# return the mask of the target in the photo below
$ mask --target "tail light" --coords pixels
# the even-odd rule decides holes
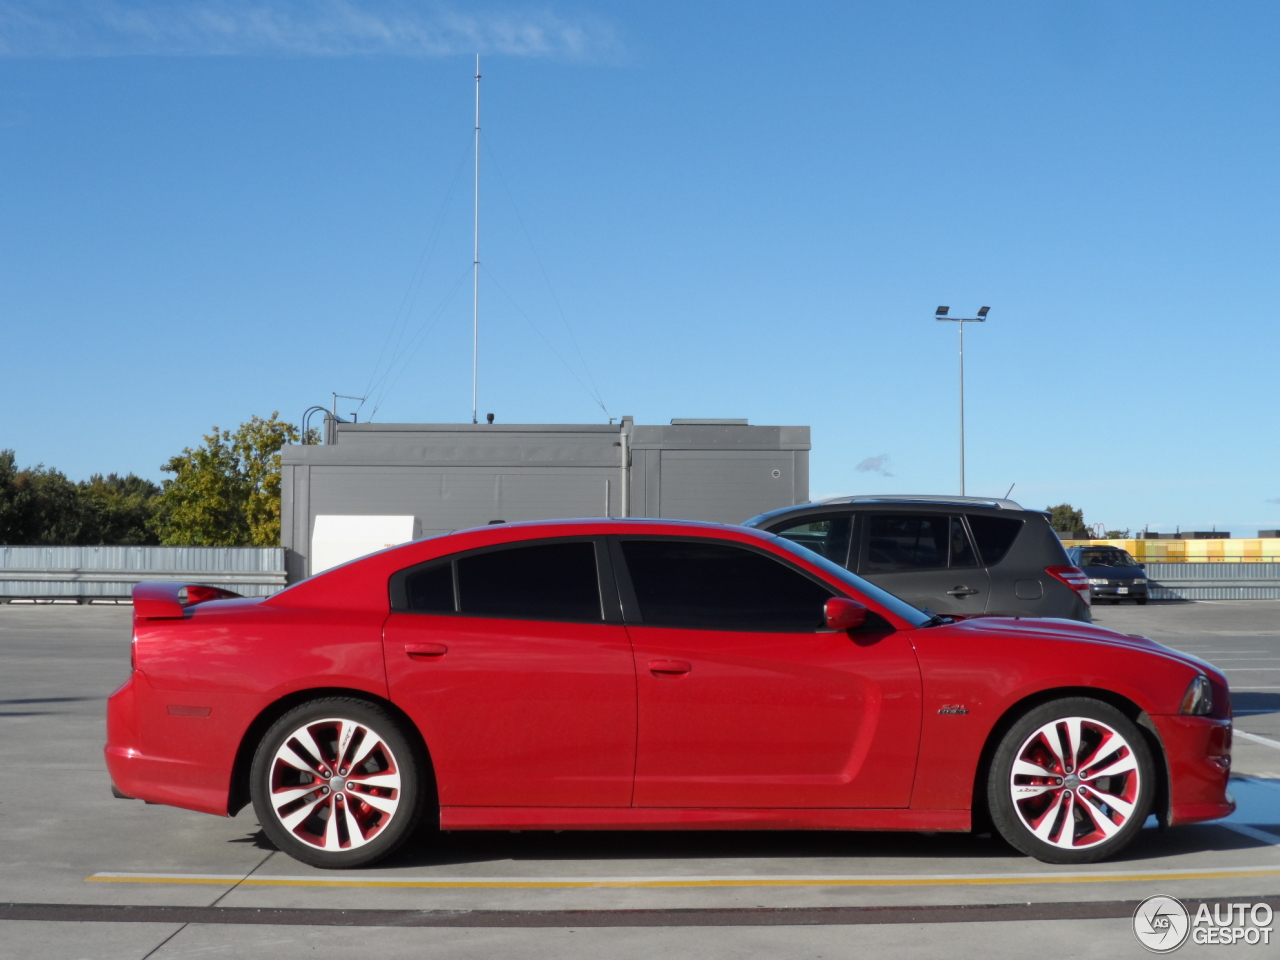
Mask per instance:
[[[1044,569],[1047,574],[1072,589],[1078,592],[1087,605],[1090,599],[1089,579],[1086,573],[1077,567],[1073,566],[1049,566]]]

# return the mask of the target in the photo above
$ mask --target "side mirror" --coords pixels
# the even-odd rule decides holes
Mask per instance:
[[[854,629],[863,625],[867,615],[867,607],[859,602],[843,597],[832,597],[826,601],[824,609],[826,625],[829,629],[840,631]]]

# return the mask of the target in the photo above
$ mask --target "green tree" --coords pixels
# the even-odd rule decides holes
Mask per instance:
[[[157,535],[149,527],[161,489],[159,485],[132,474],[126,476],[93,474],[90,479],[79,483],[82,516],[86,530],[91,531],[94,543],[117,545],[153,545],[159,543]]]
[[[245,545],[278,546],[280,534],[280,446],[299,441],[298,428],[281,420],[277,411],[267,420],[255,416],[233,432],[214,427],[212,433],[204,436],[204,444],[172,458],[161,468],[175,477],[164,481],[152,525],[164,545],[241,546]]]
[[[0,542],[17,545],[84,545],[157,543],[156,537],[146,528],[159,489],[155,484],[131,474],[125,477],[95,475],[88,481],[72,482],[60,471],[39,465],[19,470],[13,450],[0,451]]]
[[[247,492],[245,504],[245,517],[251,545],[277,547],[280,543],[281,515],[281,447],[286,443],[298,443],[299,433],[296,427],[278,419],[278,412],[273,412],[270,419],[264,420],[256,416],[242,425],[233,437],[233,449],[240,461]]]
[[[1106,530],[1104,534],[1104,539],[1129,539],[1131,534],[1129,529],[1113,529],[1111,530]]]
[[[1051,527],[1056,531],[1069,532],[1082,531],[1086,529],[1083,511],[1073,508],[1069,503],[1063,503],[1055,506],[1045,508],[1050,514]]]

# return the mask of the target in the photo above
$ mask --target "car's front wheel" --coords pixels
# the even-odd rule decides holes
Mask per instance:
[[[302,704],[279,718],[258,745],[251,771],[251,793],[258,820],[270,840],[281,850],[299,860],[325,869],[366,865],[389,855],[411,835],[421,815],[422,763],[417,750],[391,715],[375,704],[353,698],[329,697]]]
[[[1003,738],[993,758],[988,785],[989,810],[996,829],[1015,848],[1042,861],[1054,863],[1087,863],[1115,855],[1132,841],[1145,823],[1154,793],[1154,765],[1148,744],[1138,727],[1116,708],[1090,698],[1066,698],[1037,706],[1018,720]]]

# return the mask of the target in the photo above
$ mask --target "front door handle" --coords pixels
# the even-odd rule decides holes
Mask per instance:
[[[979,590],[965,586],[959,585],[950,590],[946,591],[948,595],[959,598],[979,593]]]
[[[653,674],[659,676],[679,676],[688,674],[691,670],[691,664],[685,661],[673,660],[654,660],[649,662],[648,667]]]
[[[405,644],[405,653],[410,659],[419,660],[436,660],[446,654],[448,649],[444,643],[417,643],[415,644]]]

